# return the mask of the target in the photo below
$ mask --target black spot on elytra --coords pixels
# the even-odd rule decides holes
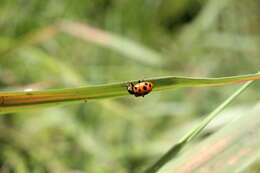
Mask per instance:
[[[142,89],[147,90],[147,87],[145,86],[142,87],[144,88]]]
[[[138,89],[139,92],[141,92],[141,89]]]
[[[149,84],[149,87],[151,87],[151,84]]]
[[[145,85],[148,85],[148,83],[145,83]]]
[[[133,88],[137,90],[137,87],[135,87]]]

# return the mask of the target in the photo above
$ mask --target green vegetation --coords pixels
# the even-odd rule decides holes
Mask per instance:
[[[230,76],[237,76],[256,73],[260,66],[260,30],[260,18],[259,11],[260,3],[256,0],[249,1],[215,0],[171,0],[161,1],[95,0],[79,1],[59,0],[55,1],[45,0],[26,1],[4,0],[0,3],[0,84],[1,90],[0,109],[2,114],[0,118],[0,172],[28,173],[62,172],[125,173],[154,172],[166,163],[153,165],[174,145],[176,154],[166,158],[169,163],[158,171],[163,173],[174,172],[201,172],[220,164],[221,166],[210,171],[236,172],[241,171],[256,173],[260,171],[259,160],[259,82],[257,81],[248,88],[244,87],[228,98],[241,84],[226,85],[219,87],[209,87],[191,88],[193,86],[229,83],[231,78],[220,78]],[[156,84],[155,90],[143,98],[138,98],[128,95],[124,83],[139,79],[151,80]],[[34,96],[44,99],[44,104],[59,105],[71,102],[101,100],[93,102],[40,109],[30,109],[36,105],[30,104],[32,100],[24,97]],[[259,74],[232,79],[233,83],[237,81],[259,78]],[[194,78],[179,78],[162,76],[189,76]],[[195,78],[217,78],[210,80],[195,80]],[[223,111],[223,109],[230,101],[234,102]],[[17,112],[25,107],[30,110]],[[119,97],[113,99],[103,100],[109,97]],[[209,127],[201,131],[212,120]],[[223,112],[214,119],[221,109]],[[244,94],[237,97],[243,89]],[[197,151],[204,151],[202,156]],[[75,93],[81,97],[75,98]]]

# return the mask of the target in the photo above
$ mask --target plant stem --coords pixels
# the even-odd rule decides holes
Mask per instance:
[[[167,152],[156,162],[149,168],[144,172],[146,173],[155,173],[163,166],[175,156],[179,153],[180,150],[184,147],[186,143],[195,138],[211,121],[226,107],[238,96],[247,88],[251,85],[253,81],[250,81],[246,83],[228,98],[221,104],[208,115],[200,124],[191,131],[189,132],[182,138]]]

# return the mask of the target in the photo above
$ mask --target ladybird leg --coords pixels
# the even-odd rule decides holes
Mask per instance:
[[[133,95],[134,94],[135,94],[132,90],[128,90],[128,93]]]

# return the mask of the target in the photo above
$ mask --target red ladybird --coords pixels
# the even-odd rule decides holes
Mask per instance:
[[[128,87],[127,89],[129,93],[135,95],[136,97],[141,96],[143,96],[144,98],[144,96],[152,91],[154,85],[152,84],[154,83],[148,82],[142,82],[139,80],[137,84],[134,85],[133,83],[128,83]]]

